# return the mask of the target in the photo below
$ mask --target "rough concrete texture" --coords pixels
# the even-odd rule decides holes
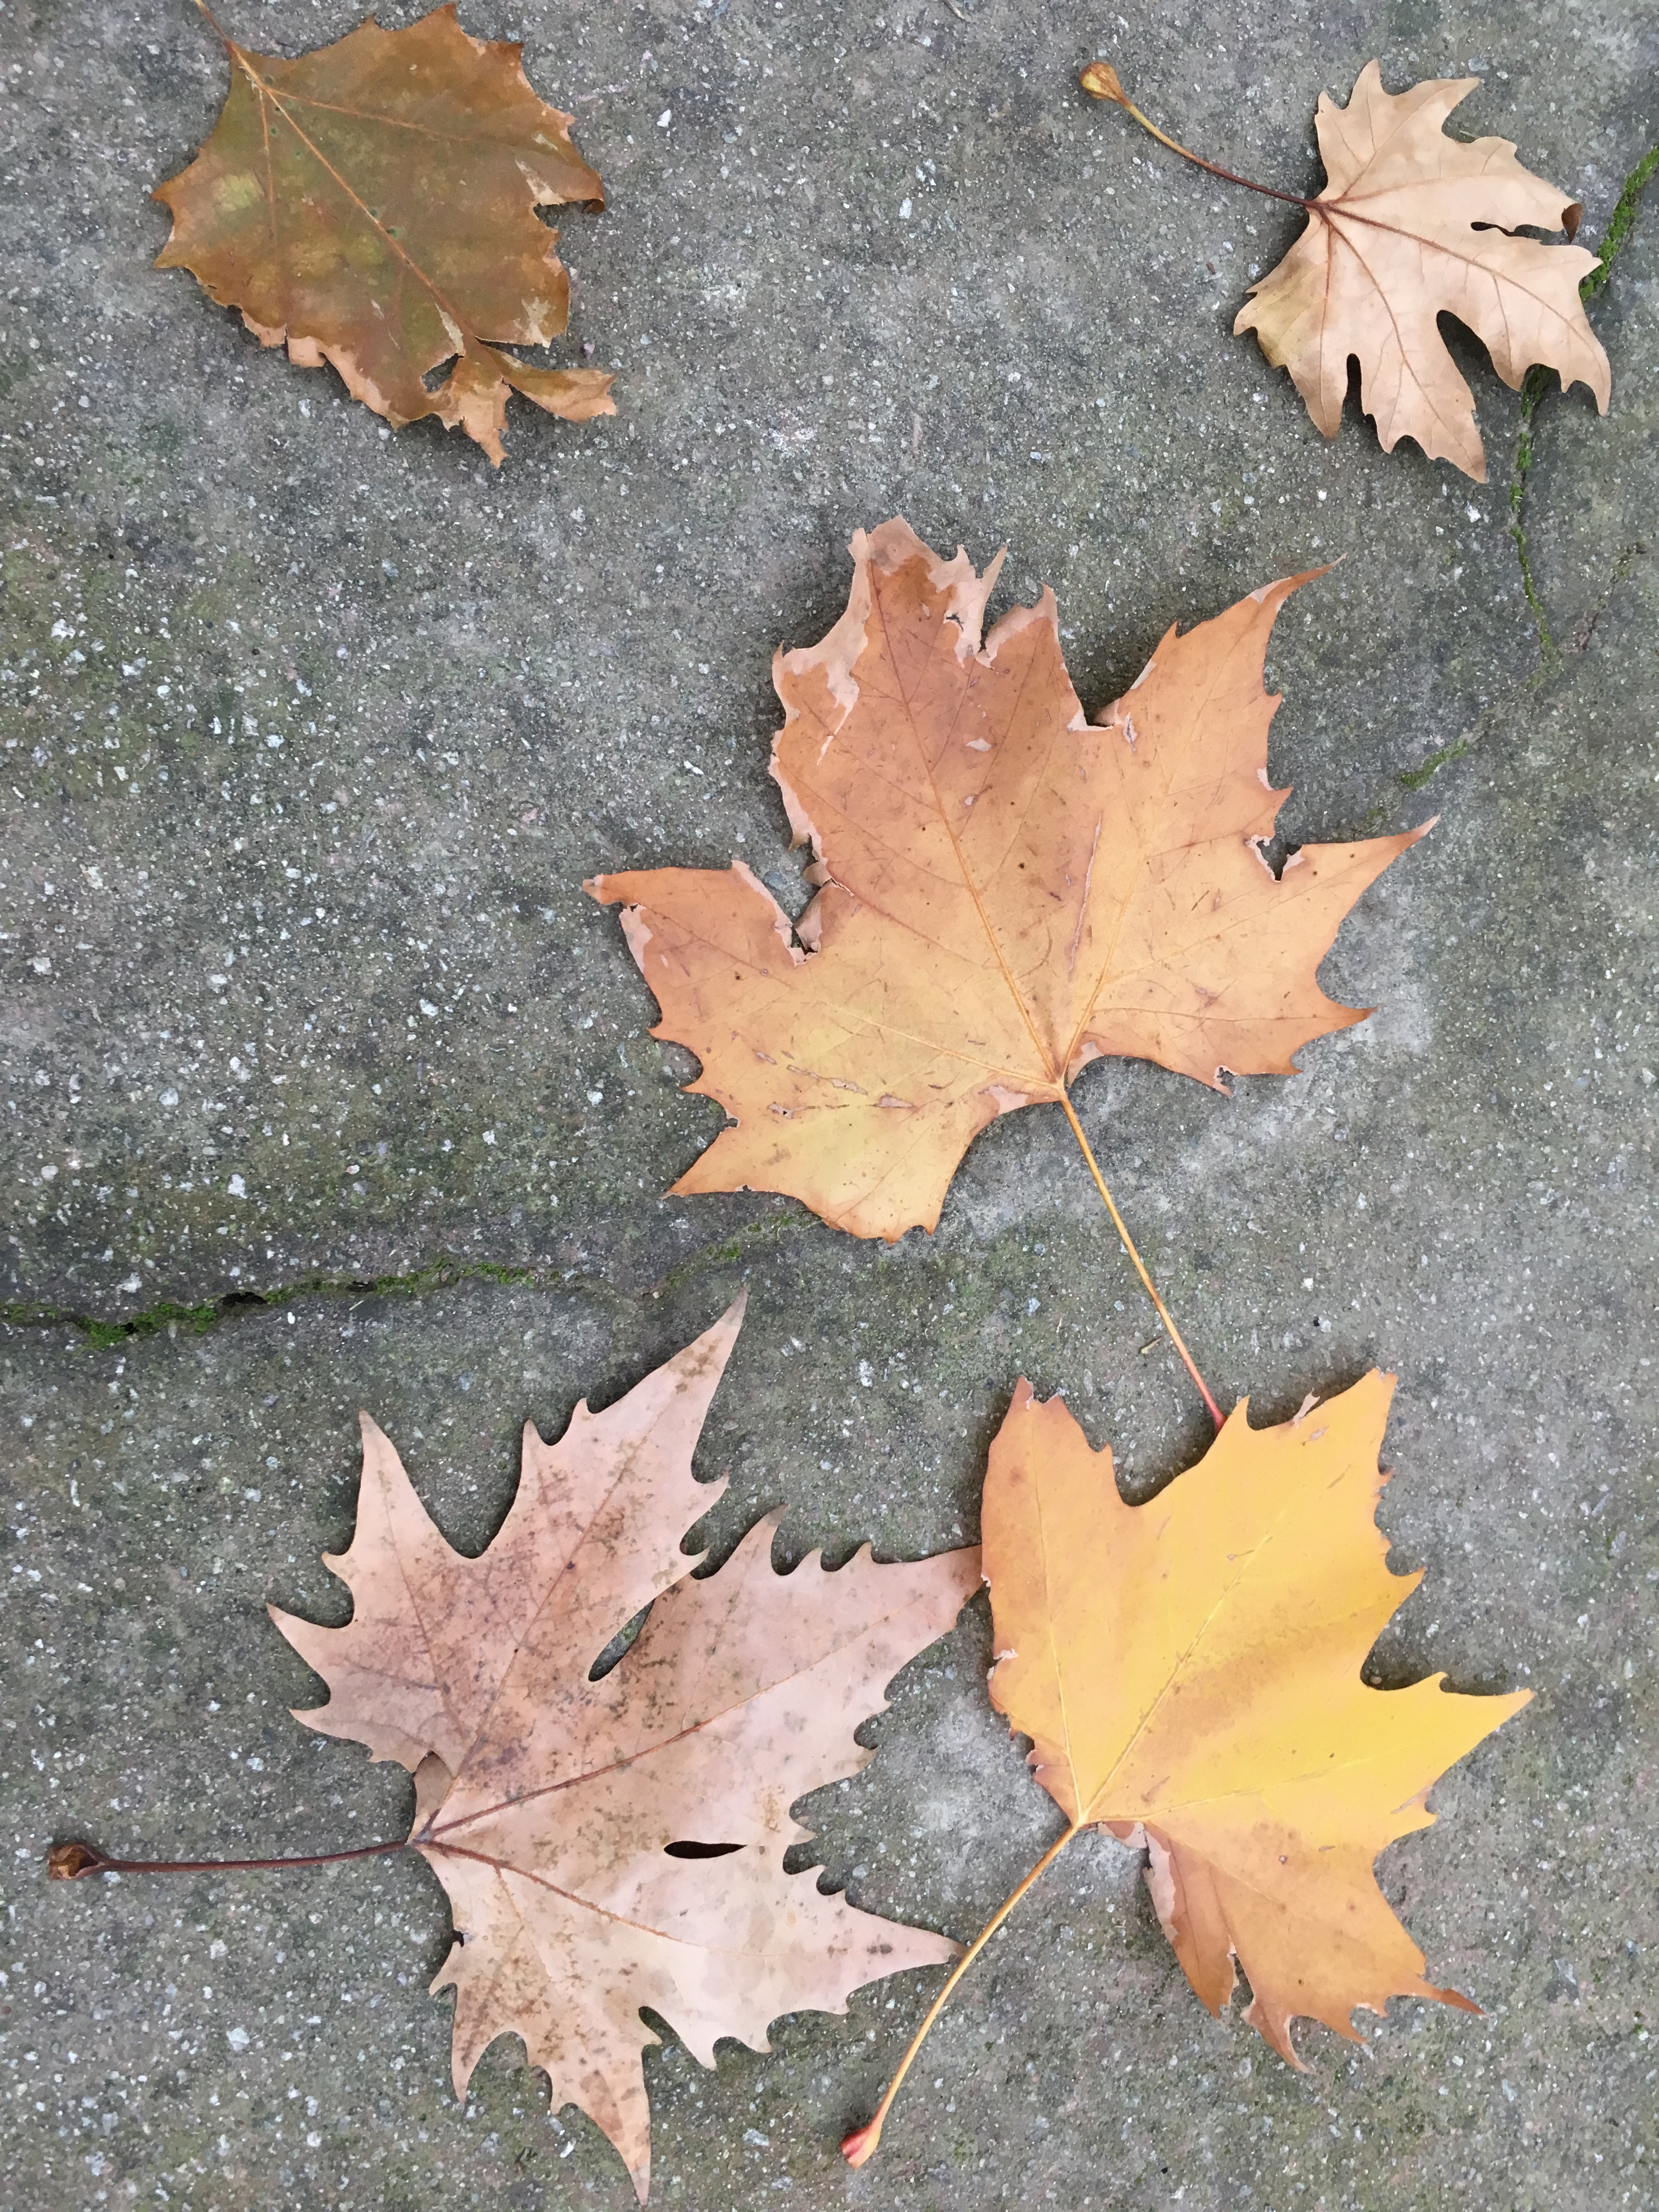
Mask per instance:
[[[772,651],[818,636],[842,604],[851,529],[901,510],[933,542],[1011,553],[1000,605],[1052,580],[1086,704],[1131,678],[1169,622],[1198,619],[1279,573],[1342,557],[1291,606],[1274,643],[1291,842],[1443,817],[1346,927],[1324,973],[1370,1022],[1227,1100],[1152,1067],[1101,1063],[1078,1104],[1117,1195],[1224,1402],[1248,1389],[1260,1419],[1382,1363],[1400,1372],[1383,1520],[1401,1566],[1428,1572],[1371,1662],[1379,1685],[1531,1686],[1536,1698],[1434,1794],[1440,1824],[1388,1853],[1381,1875],[1439,1980],[1471,1992],[1484,2016],[1399,2003],[1352,2049],[1305,2028],[1293,2074],[1234,2015],[1204,2014],[1174,1965],[1133,1858],[1079,1845],[1007,1929],[945,2016],[873,2166],[854,2175],[834,2147],[863,2116],[927,1999],[928,1977],[778,2023],[769,2055],[724,2045],[706,2074],[668,2035],[648,2057],[659,2200],[697,2211],[792,2204],[1586,2208],[1653,2204],[1655,1891],[1654,869],[1659,864],[1653,214],[1638,220],[1592,315],[1614,362],[1606,421],[1579,391],[1522,409],[1455,335],[1477,395],[1492,482],[1477,487],[1404,445],[1391,457],[1352,406],[1328,447],[1250,342],[1227,334],[1251,269],[1295,233],[1296,212],[1215,184],[1073,88],[1091,53],[1111,56],[1135,95],[1189,144],[1294,189],[1315,181],[1310,117],[1322,88],[1345,94],[1373,52],[1391,88],[1427,74],[1480,75],[1458,127],[1512,136],[1601,234],[1652,137],[1650,15],[1546,1],[1032,9],[1010,0],[742,0],[590,9],[467,0],[467,27],[522,38],[532,82],[576,117],[611,196],[603,216],[565,211],[576,276],[568,360],[619,369],[614,420],[553,423],[516,402],[496,472],[427,424],[393,437],[320,374],[264,352],[183,273],[150,266],[167,222],[148,186],[173,172],[211,125],[226,81],[208,28],[185,9],[11,7],[3,173],[25,206],[0,319],[7,394],[4,1016],[9,1082],[3,1733],[7,2197],[27,2211],[447,2203],[514,2209],[632,2201],[619,2160],[506,2038],[461,2106],[448,2088],[448,2002],[426,1994],[450,1924],[437,1885],[401,1857],[282,1875],[46,1887],[54,1835],[160,1856],[325,1850],[398,1832],[410,1789],[286,1716],[316,1685],[265,1621],[264,1601],[338,1619],[342,1591],[318,1563],[348,1538],[354,1413],[368,1406],[454,1540],[473,1549],[507,1504],[520,1423],[605,1401],[688,1339],[746,1281],[750,1316],[702,1454],[735,1477],[709,1524],[718,1556],[765,1506],[788,1509],[779,1556],[922,1553],[975,1534],[984,1449],[1015,1378],[1061,1390],[1139,1497],[1189,1463],[1204,1439],[1192,1392],[1154,1327],[1056,1113],[1007,1116],[979,1142],[937,1233],[885,1251],[839,1238],[788,1201],[658,1195],[718,1127],[582,878],[600,869],[740,854],[799,902],[766,763]],[[981,1604],[899,1680],[866,1772],[803,1808],[827,1877],[859,1903],[966,1936],[1056,1832],[983,1691],[989,1629]],[[339,34],[349,7],[232,9],[246,43],[291,52]]]

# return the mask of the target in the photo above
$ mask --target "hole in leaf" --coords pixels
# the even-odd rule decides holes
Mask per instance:
[[[665,1854],[684,1859],[701,1860],[714,1859],[740,1850],[744,1846],[729,1843],[708,1843],[690,1840],[679,1840],[665,1845]]]
[[[1534,224],[1524,224],[1511,228],[1498,222],[1475,222],[1470,227],[1475,233],[1492,232],[1514,238],[1547,244],[1554,243],[1560,229],[1565,229],[1570,240],[1575,234],[1582,209],[1569,207],[1564,210],[1563,222],[1555,229]]]
[[[453,354],[425,373],[421,380],[428,393],[435,394],[447,380],[459,356]]]
[[[599,1681],[617,1664],[641,1632],[650,1610],[648,1603],[607,1644],[592,1663],[588,1678],[591,1681]]]
[[[1299,840],[1288,839],[1276,832],[1269,838],[1252,840],[1259,858],[1276,879],[1282,880],[1287,866],[1301,848]]]

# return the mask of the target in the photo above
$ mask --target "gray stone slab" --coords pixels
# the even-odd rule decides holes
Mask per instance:
[[[742,1200],[691,1218],[655,1196],[718,1124],[717,1109],[678,1098],[615,926],[579,890],[598,868],[746,857],[781,886],[797,879],[766,765],[773,649],[819,635],[844,599],[849,532],[899,509],[939,543],[1011,548],[1005,599],[1054,582],[1085,702],[1112,697],[1168,623],[1211,614],[1270,576],[1342,558],[1287,620],[1274,659],[1291,836],[1402,822],[1415,810],[1397,781],[1458,738],[1534,664],[1503,489],[1516,404],[1472,356],[1494,480],[1483,489],[1404,448],[1387,458],[1357,417],[1327,447],[1289,387],[1229,325],[1250,268],[1272,265],[1300,217],[1188,171],[1072,82],[1096,34],[1152,106],[1205,147],[1294,186],[1312,179],[1308,117],[1321,85],[1346,91],[1374,35],[1315,9],[1164,11],[1129,29],[1007,7],[777,9],[753,5],[477,15],[478,31],[525,33],[533,81],[569,106],[612,194],[605,216],[564,212],[577,308],[560,357],[617,364],[618,416],[575,430],[517,404],[503,470],[429,423],[392,437],[333,379],[266,354],[182,271],[150,267],[167,222],[146,190],[185,160],[218,110],[225,65],[205,27],[167,11],[17,18],[10,172],[32,202],[0,342],[11,395],[7,584],[14,638],[3,888],[9,1074],[7,1285],[15,1304],[112,1316],[319,1276],[369,1279],[449,1259],[599,1268],[631,1285],[769,1210]],[[1513,129],[1534,165],[1584,198],[1590,236],[1646,143],[1639,95],[1652,35],[1575,14],[1571,56],[1503,9],[1406,9],[1384,56],[1391,77],[1483,65],[1465,127]],[[297,46],[348,27],[349,9],[265,9],[245,35]]]
[[[450,1939],[447,1905],[423,1869],[398,1858],[293,1874],[46,1885],[40,1856],[52,1836],[89,1832],[109,1847],[179,1856],[305,1852],[398,1835],[409,1818],[407,1778],[290,1721],[318,1686],[264,1617],[264,1601],[338,1620],[343,1595],[318,1559],[349,1539],[357,1404],[386,1423],[447,1533],[468,1551],[487,1541],[510,1499],[523,1416],[556,1433],[581,1389],[600,1403],[690,1335],[738,1277],[647,1310],[508,1285],[324,1301],[104,1349],[65,1333],[10,1332],[0,1409],[18,1478],[4,1531],[9,1621],[0,1825],[9,1844],[3,2059],[16,2201],[46,2207],[152,2200],[230,2206],[333,2205],[411,2203],[437,2191],[486,2206],[632,2201],[615,2155],[571,2109],[553,2125],[511,2039],[495,2045],[464,2108],[447,2089],[448,2003],[424,1993]],[[1384,1515],[1399,1566],[1429,1570],[1371,1664],[1383,1686],[1443,1668],[1466,1691],[1529,1683],[1537,1701],[1435,1792],[1439,1825],[1386,1855],[1383,1883],[1441,1978],[1480,2000],[1480,2020],[1398,2003],[1354,2052],[1304,2027],[1308,2075],[1291,2075],[1236,2017],[1212,2023],[1176,1968],[1127,1851],[1079,1846],[1007,1932],[941,2027],[876,2167],[852,2180],[834,2147],[871,2101],[928,1993],[926,1976],[863,1992],[847,2021],[805,2014],[779,2023],[770,2057],[728,2045],[709,2076],[671,2038],[648,2057],[660,2200],[703,2208],[759,2203],[786,2178],[799,2202],[1000,2205],[1025,2201],[1231,2203],[1436,2203],[1460,2183],[1481,2200],[1535,2207],[1644,2202],[1637,2147],[1652,2130],[1653,1585],[1659,1574],[1650,1439],[1630,1409],[1646,1309],[1595,1315],[1547,1264],[1511,1285],[1525,1239],[1485,1268],[1463,1253],[1418,1293],[1404,1265],[1386,1282],[1387,1335],[1402,1374]],[[1065,1358],[1044,1316],[1017,1317],[993,1389],[938,1354],[952,1333],[914,1269],[875,1272],[851,1315],[820,1315],[798,1349],[760,1282],[702,1455],[733,1486],[699,1534],[720,1554],[763,1504],[787,1501],[780,1563],[873,1536],[884,1551],[920,1554],[974,1532],[981,1443],[1014,1364],[1066,1382],[1092,1434],[1128,1439],[1140,1488],[1164,1473],[1170,1382],[1122,1343],[1123,1383],[1079,1385],[1109,1330]],[[1057,1820],[986,1701],[983,1601],[902,1677],[866,1773],[802,1805],[829,1876],[866,1907],[969,1936],[1054,1832]],[[1281,1391],[1362,1366],[1375,1324],[1339,1307],[1318,1358],[1274,1352],[1253,1364]],[[1225,1303],[1238,1365],[1261,1298],[1254,1264]],[[1332,1174],[1332,1238],[1352,1197]],[[879,1379],[865,1389],[854,1361],[868,1344]]]
[[[285,1709],[317,1686],[264,1619],[266,1600],[337,1619],[341,1598],[318,1559],[346,1539],[367,1404],[457,1543],[487,1540],[510,1496],[520,1423],[605,1401],[702,1327],[742,1282],[750,1317],[709,1428],[705,1470],[734,1481],[708,1525],[718,1554],[764,1509],[788,1508],[779,1559],[868,1540],[899,1557],[972,1539],[985,1447],[1021,1371],[1063,1391],[1144,1497],[1201,1449],[1205,1426],[1054,1113],[1006,1116],[973,1148],[938,1233],[888,1251],[836,1237],[786,1200],[659,1197],[719,1125],[645,1033],[653,1011],[614,924],[580,894],[600,866],[721,863],[738,850],[786,895],[797,878],[766,763],[773,648],[816,637],[839,611],[850,530],[897,511],[982,561],[1006,538],[1004,599],[1059,592],[1073,662],[1093,707],[1127,682],[1170,622],[1339,553],[1343,564],[1292,605],[1270,670],[1285,695],[1273,744],[1291,840],[1443,822],[1356,913],[1324,972],[1328,989],[1379,1011],[1287,1080],[1241,1081],[1230,1101],[1146,1066],[1103,1062],[1078,1103],[1121,1202],[1224,1403],[1248,1390],[1259,1420],[1375,1364],[1401,1376],[1382,1514],[1395,1564],[1428,1571],[1371,1662],[1378,1684],[1531,1686],[1535,1703],[1438,1789],[1439,1823],[1382,1862],[1432,1977],[1472,1993],[1475,2020],[1401,2003],[1354,2051],[1305,2028],[1293,2075],[1237,2018],[1212,2022],[1168,1952],[1131,1856],[1103,1841],[1065,1863],[946,2015],[878,2162],[851,2177],[836,2156],[927,2001],[927,1977],[779,2023],[773,2052],[725,2045],[712,2076],[670,2036],[649,2058],[659,2201],[1438,2208],[1456,2197],[1533,2212],[1653,2203],[1655,1655],[1659,1569],[1655,1449],[1652,222],[1635,233],[1596,308],[1616,399],[1601,422],[1581,391],[1534,413],[1533,460],[1518,483],[1518,404],[1470,349],[1492,483],[1384,455],[1353,408],[1328,447],[1284,380],[1226,331],[1251,262],[1270,265],[1295,215],[1224,192],[1069,88],[1091,48],[1177,136],[1298,190],[1317,91],[1344,94],[1377,39],[1394,86],[1433,72],[1486,78],[1459,123],[1508,135],[1532,167],[1583,197],[1592,244],[1645,148],[1654,26],[1632,10],[1182,7],[1071,14],[964,1],[465,12],[467,27],[525,37],[532,81],[574,109],[612,204],[561,224],[577,273],[571,340],[620,372],[616,420],[573,430],[520,407],[501,472],[428,425],[386,438],[327,374],[297,371],[248,337],[180,272],[154,272],[167,223],[144,197],[186,158],[217,112],[223,66],[192,23],[149,6],[10,15],[4,170],[30,209],[0,319],[9,385],[4,806],[7,1299],[153,1334],[14,1325],[1,1336],[0,2048],[12,2192],[29,2212],[159,2203],[347,2208],[453,2200],[505,2209],[632,2202],[620,2163],[498,2043],[465,2107],[448,2090],[448,2005],[424,1990],[449,1941],[442,1897],[420,1867],[393,1858],[294,1876],[47,1887],[40,1855],[53,1836],[190,1854],[333,1847],[397,1832],[408,1785]],[[870,1907],[969,1936],[1055,1832],[983,1691],[983,1601],[902,1678],[872,1767],[805,1808],[827,1877]],[[272,6],[233,27],[295,52],[353,20],[353,10]],[[1513,491],[1549,644],[1509,537]]]

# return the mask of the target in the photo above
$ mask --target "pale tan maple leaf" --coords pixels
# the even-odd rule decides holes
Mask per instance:
[[[1375,60],[1361,72],[1346,109],[1321,94],[1316,127],[1328,181],[1308,206],[1309,225],[1280,263],[1252,289],[1233,328],[1255,331],[1270,362],[1288,369],[1322,434],[1336,436],[1354,356],[1359,361],[1362,402],[1385,452],[1410,435],[1431,459],[1446,459],[1479,482],[1487,474],[1472,396],[1436,325],[1438,313],[1450,313],[1483,340],[1503,380],[1516,389],[1534,363],[1556,368],[1564,387],[1583,380],[1604,413],[1610,401],[1611,367],[1585,316],[1578,286],[1598,262],[1588,250],[1514,234],[1526,228],[1576,232],[1582,206],[1520,165],[1513,143],[1492,137],[1463,143],[1444,134],[1444,121],[1480,80],[1427,80],[1397,95],[1386,93]]]
[[[786,1875],[784,1854],[811,1834],[789,1814],[796,1799],[866,1763],[853,1735],[902,1664],[948,1629],[979,1582],[979,1553],[966,1548],[915,1565],[874,1565],[866,1548],[833,1575],[813,1555],[787,1577],[769,1565],[776,1516],[753,1528],[717,1575],[695,1579],[680,1538],[721,1493],[692,1477],[691,1453],[738,1331],[742,1301],[710,1331],[597,1416],[582,1403],[555,1445],[526,1426],[520,1485],[501,1531],[477,1559],[455,1553],[428,1517],[387,1437],[366,1417],[357,1524],[348,1553],[330,1561],[354,1595],[352,1621],[331,1630],[272,1609],[275,1624],[331,1687],[327,1705],[296,1717],[415,1771],[418,1802],[410,1838],[449,1893],[459,1941],[432,1986],[456,1989],[453,2074],[459,2094],[495,2037],[513,2031],[550,2081],[553,2105],[579,2104],[617,2146],[643,2201],[649,2180],[649,2112],[641,2053],[658,2039],[640,2016],[650,2006],[708,2067],[721,2035],[766,2050],[769,2021],[795,2008],[845,2011],[848,1993],[872,1978],[951,1959],[953,1942],[864,1912],[817,1889],[815,1870]],[[643,1630],[617,1666],[593,1682],[592,1662],[640,1609],[655,1600]]]

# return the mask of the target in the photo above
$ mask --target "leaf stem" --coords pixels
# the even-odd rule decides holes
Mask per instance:
[[[71,1880],[92,1874],[166,1874],[221,1871],[271,1870],[327,1864],[393,1853],[409,1848],[408,1838],[313,1855],[228,1860],[147,1861],[114,1858],[82,1839],[54,1844],[48,1853],[47,1869],[51,1880]]]
[[[228,49],[234,52],[237,52],[234,43],[222,27],[204,0],[194,0],[194,3]]]
[[[1092,96],[1119,105],[1158,143],[1194,165],[1230,183],[1307,210],[1316,207],[1314,200],[1256,182],[1200,157],[1163,132],[1127,98],[1111,64],[1097,60],[1085,67],[1079,78],[1082,88]]]
[[[1079,1146],[1123,1245],[1174,1346],[1205,1402],[1218,1432],[1224,1425],[1224,1416],[1184,1342],[1129,1234],[1103,1176],[1084,1130],[1069,1098],[1062,1091],[1061,1104]]]
[[[987,1944],[1016,1906],[1079,1832],[1083,1823],[1069,1826],[1015,1888],[957,1962],[907,2047],[870,2122],[846,2136],[840,2146],[849,2164],[857,2168],[869,2161],[878,2148],[884,2120],[921,2045],[957,1985]]]

